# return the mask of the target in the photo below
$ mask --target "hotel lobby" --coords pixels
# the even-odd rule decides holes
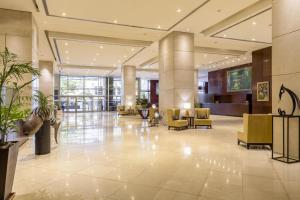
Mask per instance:
[[[300,0],[151,0],[86,0],[0,0],[0,196],[0,200],[217,200],[300,200],[300,88],[297,84],[300,73],[298,50],[300,50]]]

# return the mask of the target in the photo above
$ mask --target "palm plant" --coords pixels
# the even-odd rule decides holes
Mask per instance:
[[[23,76],[26,74],[31,74],[35,76],[39,76],[40,75],[38,70],[32,67],[31,63],[17,63],[17,55],[8,51],[7,47],[3,52],[0,52],[0,105],[0,145],[7,145],[7,136],[8,132],[15,129],[15,125],[17,120],[24,118],[27,113],[22,107],[21,96],[22,90],[27,87],[31,84],[33,80],[32,80],[19,84],[24,80]],[[5,97],[4,93],[6,89],[11,89],[13,92],[10,98]]]
[[[37,93],[34,96],[34,100],[38,105],[38,107],[34,109],[34,113],[36,110],[36,113],[35,114],[39,116],[42,120],[46,120],[50,118],[52,113],[54,109],[54,104],[52,102],[52,95],[47,96],[45,95],[40,91],[34,91]]]

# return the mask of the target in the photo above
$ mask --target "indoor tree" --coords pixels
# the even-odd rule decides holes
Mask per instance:
[[[0,107],[0,145],[8,145],[7,136],[9,132],[15,129],[17,120],[24,118],[27,113],[25,109],[22,106],[22,96],[21,96],[23,89],[27,87],[31,84],[33,80],[25,81],[24,83],[24,75],[29,74],[35,76],[39,76],[39,70],[32,67],[31,63],[21,63],[17,62],[17,55],[11,52],[10,53],[6,46],[4,51],[0,53]],[[12,94],[10,98],[5,95],[5,90],[12,90]]]

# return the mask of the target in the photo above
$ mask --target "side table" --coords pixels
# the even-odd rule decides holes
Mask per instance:
[[[192,116],[182,116],[183,121],[184,120],[188,120],[188,124],[189,128],[194,128],[194,117]]]

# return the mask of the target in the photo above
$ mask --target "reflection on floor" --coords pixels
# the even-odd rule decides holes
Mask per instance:
[[[17,194],[16,199],[37,200],[85,199],[126,200],[233,200],[245,199],[262,200],[273,200],[300,199],[300,164],[289,165],[270,160],[270,151],[258,149],[247,150],[243,147],[237,146],[236,135],[237,130],[242,128],[242,118],[213,116],[214,122],[212,130],[200,129],[191,129],[184,131],[169,131],[164,126],[148,128],[146,122],[137,117],[124,117],[118,118],[115,113],[91,113],[73,114],[64,114],[59,145],[52,144],[52,154],[44,156],[35,156],[31,140],[20,150],[15,181],[14,190]]]

